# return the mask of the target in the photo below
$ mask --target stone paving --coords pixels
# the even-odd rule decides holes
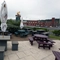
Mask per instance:
[[[60,41],[58,40],[53,40],[57,43],[54,43],[54,46],[49,50],[48,48],[44,49],[42,48],[38,49],[38,46],[37,41],[36,43],[35,41],[33,46],[30,45],[29,41],[18,41],[19,45],[18,46],[18,51],[12,51],[12,46],[11,41],[8,41],[7,45],[8,43],[8,49],[4,54],[4,60],[55,60],[55,57],[52,52],[53,50],[56,51],[60,51],[59,49],[60,47]]]

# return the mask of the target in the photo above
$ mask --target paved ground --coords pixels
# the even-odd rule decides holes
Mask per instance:
[[[12,36],[11,40],[14,41],[12,40],[23,41],[28,41],[28,37],[32,36],[30,35],[29,35],[25,37],[23,37],[12,35]]]
[[[60,41],[58,40],[53,40],[56,42],[52,48],[50,49],[52,50],[46,49],[48,48],[44,49],[42,48],[38,49],[38,46],[36,42],[35,41],[33,46],[30,45],[29,41],[18,41],[19,45],[18,46],[18,51],[12,51],[11,47],[12,49],[12,45],[11,41],[8,41],[8,50],[6,51],[4,56],[4,60],[54,60],[55,58],[52,52],[53,51],[51,50],[60,51],[59,49],[60,47]]]

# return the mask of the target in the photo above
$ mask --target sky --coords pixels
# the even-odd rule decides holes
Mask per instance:
[[[59,18],[60,18],[60,0],[5,0],[7,5],[8,13],[8,19],[15,19],[16,18],[15,15],[16,15],[18,11],[20,11],[21,17],[26,20],[36,20],[47,19],[51,19],[52,17]],[[1,9],[1,4],[2,4],[4,0],[0,0],[0,11]]]

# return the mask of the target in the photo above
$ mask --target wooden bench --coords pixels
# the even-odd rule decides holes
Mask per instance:
[[[55,43],[53,40],[49,39],[46,40],[50,41],[48,42]]]
[[[0,60],[4,60],[4,56],[5,46],[0,46]]]
[[[37,41],[38,45],[38,48],[43,47],[45,50],[45,48],[49,48],[50,49],[52,47],[53,43],[45,42]]]
[[[32,46],[33,44],[33,40],[34,42],[33,37],[29,37],[29,41]]]
[[[52,51],[55,56],[55,60],[60,60],[60,52],[54,51]]]
[[[13,52],[14,50],[18,50],[18,41],[12,41],[12,48]]]

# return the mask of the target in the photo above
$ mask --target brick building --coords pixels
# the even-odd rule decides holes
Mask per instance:
[[[60,25],[60,19],[58,19],[52,18],[52,19],[40,20],[24,20],[24,25],[27,26],[34,26],[47,27],[52,27],[50,26],[55,27]]]
[[[24,25],[27,26],[37,26],[38,24],[38,20],[24,20]]]

